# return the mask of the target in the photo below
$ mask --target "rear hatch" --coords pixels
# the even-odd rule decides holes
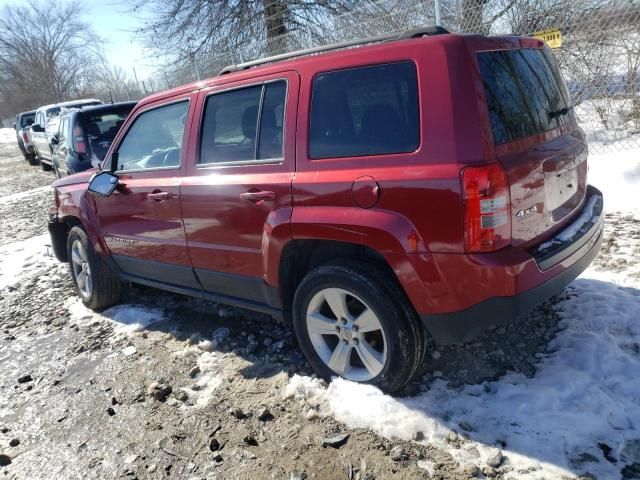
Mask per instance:
[[[505,170],[509,181],[511,205],[512,245],[528,246],[547,239],[575,216],[585,197],[587,170],[587,148],[583,133],[577,126],[567,90],[552,53],[548,48],[522,48],[516,49],[481,51],[477,55],[489,113],[497,158]]]

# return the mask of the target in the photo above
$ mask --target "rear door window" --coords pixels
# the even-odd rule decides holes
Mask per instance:
[[[254,86],[209,95],[206,102],[202,130],[199,164],[216,164],[234,162],[250,162],[279,159],[283,158],[283,124],[287,85],[285,81],[278,81]]]
[[[398,63],[355,68],[319,74],[314,80],[311,107],[309,153],[311,158],[328,158],[375,155],[412,152],[419,147],[419,114],[416,66],[411,62]]]
[[[518,50],[490,51],[478,53],[478,59],[489,111],[495,144],[501,144],[547,131],[562,126],[569,122],[573,114],[570,107],[570,99],[563,80],[550,50],[546,49],[522,49]]]

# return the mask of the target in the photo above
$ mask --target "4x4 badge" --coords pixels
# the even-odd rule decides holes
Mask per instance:
[[[531,208],[521,210],[516,213],[516,217],[522,217],[530,215],[537,212],[538,211],[537,204],[530,207]]]

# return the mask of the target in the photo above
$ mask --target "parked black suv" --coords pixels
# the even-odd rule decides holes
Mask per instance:
[[[118,103],[95,106],[65,111],[60,117],[58,131],[52,138],[53,152],[52,160],[54,168],[58,177],[64,176],[86,170],[92,167],[97,167],[104,157],[116,134],[130,112],[137,102],[122,102]]]

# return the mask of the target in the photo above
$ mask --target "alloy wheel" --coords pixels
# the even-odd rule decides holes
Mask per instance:
[[[81,295],[86,298],[91,296],[93,285],[90,266],[85,248],[80,240],[75,240],[72,245],[71,252],[71,263],[73,270],[75,280]]]
[[[381,373],[385,365],[387,357],[387,342],[384,330],[378,317],[371,307],[353,293],[341,288],[325,288],[314,295],[307,306],[306,324],[309,337],[318,356],[336,374],[350,380],[362,382],[369,381]]]

